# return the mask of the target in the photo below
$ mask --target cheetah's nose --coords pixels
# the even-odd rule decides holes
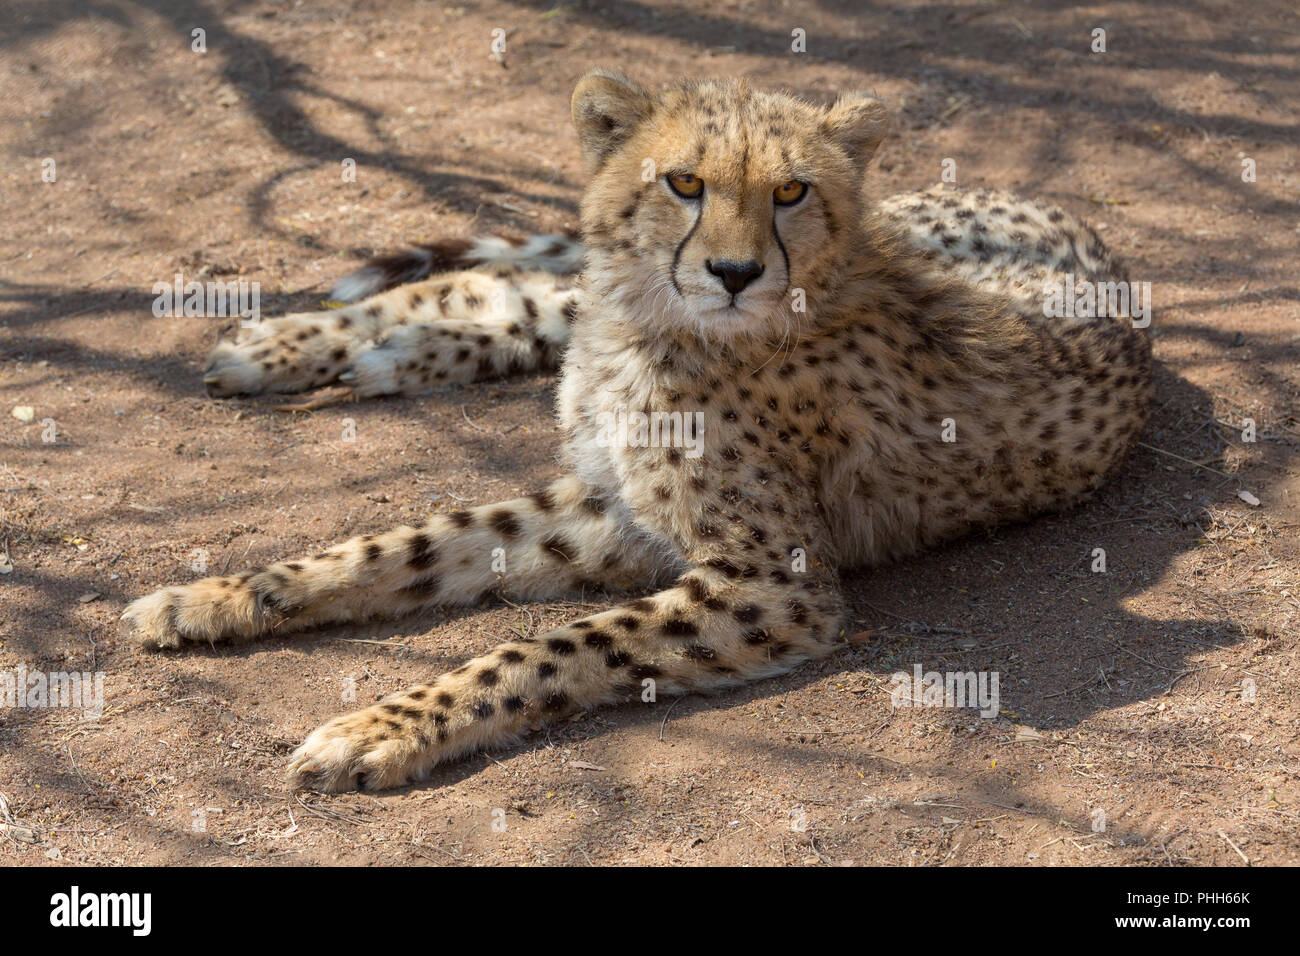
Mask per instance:
[[[724,260],[716,262],[707,259],[705,264],[708,271],[720,279],[725,289],[733,295],[739,294],[744,288],[763,273],[764,269],[760,264],[753,260],[741,263]]]

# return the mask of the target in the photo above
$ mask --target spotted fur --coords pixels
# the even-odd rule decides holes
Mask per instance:
[[[434,604],[470,604],[496,592],[513,600],[553,598],[587,588],[664,588],[533,638],[511,640],[489,654],[316,729],[290,760],[293,783],[328,790],[397,786],[462,753],[508,740],[534,722],[627,697],[652,680],[661,694],[711,690],[777,673],[827,653],[846,631],[840,570],[884,561],[968,532],[1074,504],[1090,495],[1123,456],[1144,423],[1151,395],[1150,343],[1128,316],[1046,318],[1043,285],[1069,274],[1093,282],[1126,278],[1093,231],[1061,210],[998,193],[939,190],[872,203],[861,189],[865,168],[885,129],[883,108],[853,95],[826,109],[736,83],[685,83],[654,95],[615,75],[586,76],[574,94],[573,113],[590,170],[581,211],[586,263],[579,286],[524,256],[507,265],[456,261],[444,272],[334,312],[284,318],[215,354],[209,384],[217,393],[308,387],[345,376],[365,394],[404,392],[547,364],[567,341],[558,400],[570,474],[532,497],[463,511],[246,573],[169,587],[132,603],[125,613],[130,633],[147,648],[267,637],[323,624],[397,614]],[[699,448],[608,441],[608,412],[701,415]],[[682,198],[663,177],[687,171],[705,182],[700,200]],[[773,189],[793,179],[809,185],[798,205],[774,206]],[[494,549],[505,555],[504,574],[492,571]]]

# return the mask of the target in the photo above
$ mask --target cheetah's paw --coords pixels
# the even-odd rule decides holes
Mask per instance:
[[[349,367],[360,343],[340,330],[332,313],[307,313],[265,321],[236,340],[219,342],[210,354],[204,372],[204,385],[212,397],[227,397],[239,394],[256,394],[267,391],[296,392],[334,383]]]
[[[392,729],[392,723],[378,707],[371,707],[334,718],[316,729],[291,756],[288,771],[289,782],[293,787],[334,793],[349,790],[381,790],[403,785],[421,776],[433,760],[427,749],[427,743],[409,729]]]
[[[238,579],[222,578],[206,578],[190,584],[161,589],[131,603],[122,614],[123,632],[128,639],[148,650],[175,649],[186,643],[203,643],[253,637],[265,633],[274,623],[276,617],[263,595]]]

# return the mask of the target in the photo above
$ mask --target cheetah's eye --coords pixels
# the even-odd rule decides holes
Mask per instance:
[[[670,174],[667,178],[672,189],[680,196],[684,198],[697,198],[701,195],[703,188],[703,182],[697,177],[688,173]]]
[[[807,185],[800,181],[792,180],[774,189],[774,199],[777,205],[792,206],[803,198],[807,191]]]

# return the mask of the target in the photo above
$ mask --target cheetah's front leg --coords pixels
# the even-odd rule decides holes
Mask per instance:
[[[843,613],[835,590],[732,580],[699,568],[684,577],[679,587],[582,619],[539,637],[511,642],[427,684],[412,687],[370,707],[335,718],[315,730],[291,757],[289,771],[292,784],[331,792],[356,788],[378,791],[427,776],[432,767],[466,753],[514,740],[528,725],[641,692],[645,681],[654,681],[656,692],[705,691],[787,671],[799,662],[826,654],[841,631]]]
[[[640,584],[680,567],[674,557],[624,526],[622,516],[577,477],[566,477],[534,496],[435,517],[420,528],[403,527],[384,534],[360,536],[316,555],[273,564],[267,568],[165,588],[131,603],[123,615],[129,636],[146,648],[175,648],[187,643],[247,640],[328,623],[397,616],[433,604],[468,604],[497,589],[519,601],[575,593],[585,584],[612,586]]]

